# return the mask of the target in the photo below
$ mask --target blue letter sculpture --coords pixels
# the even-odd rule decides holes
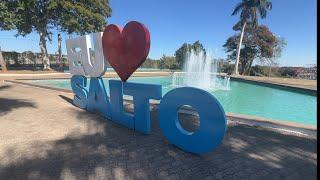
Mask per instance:
[[[134,119],[133,115],[128,113],[124,111],[123,102],[123,82],[116,80],[109,80],[110,96],[112,111],[112,120],[125,126],[131,129],[134,129]]]
[[[88,98],[87,106],[87,110],[91,112],[98,112],[101,114],[106,118],[111,119],[111,109],[109,101],[106,90],[104,85],[103,80],[101,77],[95,78],[97,77],[92,77],[90,80],[90,84]]]
[[[71,84],[74,95],[74,105],[92,112],[98,112],[108,119],[145,134],[150,134],[151,128],[151,124],[149,106],[149,99],[161,100],[158,110],[158,120],[160,128],[169,142],[186,151],[198,154],[209,152],[216,148],[221,142],[224,136],[226,129],[226,119],[224,110],[216,98],[208,92],[203,90],[191,87],[186,87],[174,89],[169,92],[162,98],[161,85],[157,85],[134,83],[124,82],[116,80],[109,80],[110,96],[110,101],[109,101],[102,77],[91,77],[90,82],[89,93],[85,88],[87,84],[86,77],[79,75],[74,75],[71,79]],[[200,127],[194,132],[190,132],[182,128],[178,119],[178,111],[183,105],[188,105],[197,110],[200,118]],[[123,96],[124,94],[133,96],[134,114],[125,112],[123,104]]]
[[[167,93],[163,98],[159,106],[158,113],[158,119],[159,125],[166,138],[168,138],[169,142],[173,144],[186,151],[194,153],[204,153],[212,150],[218,146],[221,142],[224,136],[226,129],[226,119],[224,111],[222,107],[218,101],[209,93],[203,90],[195,88],[189,87],[184,87],[175,89]],[[196,109],[200,117],[200,128],[194,132],[189,132],[183,129],[180,124],[178,118],[178,110],[184,105],[189,105]]]
[[[162,96],[161,85],[139,84],[141,83],[124,83],[124,94],[133,96],[134,112],[134,129],[138,131],[146,134],[150,134],[151,123],[150,119],[149,100],[152,99],[160,100]]]
[[[111,103],[112,111],[112,120],[125,126],[132,129],[136,130],[145,134],[149,134],[151,125],[150,120],[149,99],[156,99],[160,100],[162,95],[161,90],[161,85],[154,85],[135,83],[131,83],[123,82],[116,80],[109,80],[110,94]],[[123,104],[123,94],[129,95],[133,96],[134,111],[134,115],[128,113],[124,111]]]
[[[85,109],[87,105],[87,99],[88,93],[86,89],[85,88],[87,84],[87,79],[85,76],[77,75],[73,75],[71,79],[71,87],[73,91],[74,95],[74,98],[73,103],[77,106],[83,109]]]

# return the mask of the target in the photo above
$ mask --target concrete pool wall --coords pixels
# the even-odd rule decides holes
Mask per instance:
[[[239,81],[253,84],[268,87],[282,89],[288,91],[289,91],[306,94],[309,95],[316,96],[317,94],[317,90],[316,88],[312,88],[300,87],[288,84],[282,84],[270,82],[261,81],[249,79],[243,77],[231,76],[231,80],[235,81]]]

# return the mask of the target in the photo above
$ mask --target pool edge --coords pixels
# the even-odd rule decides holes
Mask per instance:
[[[258,80],[247,79],[242,77],[230,76],[231,80],[236,81],[244,82],[246,83],[258,85],[268,87],[274,88],[281,89],[298,93],[305,94],[313,96],[317,96],[317,89],[313,89],[305,87],[300,87],[291,85],[275,83],[271,82],[267,82]]]

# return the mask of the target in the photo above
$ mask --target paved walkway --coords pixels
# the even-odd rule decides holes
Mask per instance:
[[[0,179],[114,179],[246,179],[312,179],[316,179],[317,157],[316,139],[285,134],[267,129],[235,124],[230,126],[221,146],[211,153],[199,156],[184,152],[168,143],[158,129],[155,116],[157,111],[152,111],[153,127],[151,135],[143,135],[104,119],[97,115],[80,110],[69,103],[73,94],[13,84],[0,84]]]

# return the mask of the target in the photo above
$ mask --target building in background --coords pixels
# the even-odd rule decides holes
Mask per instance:
[[[315,64],[308,64],[307,67],[303,68],[298,74],[297,77],[302,79],[306,79],[315,80],[317,79],[317,65]]]

